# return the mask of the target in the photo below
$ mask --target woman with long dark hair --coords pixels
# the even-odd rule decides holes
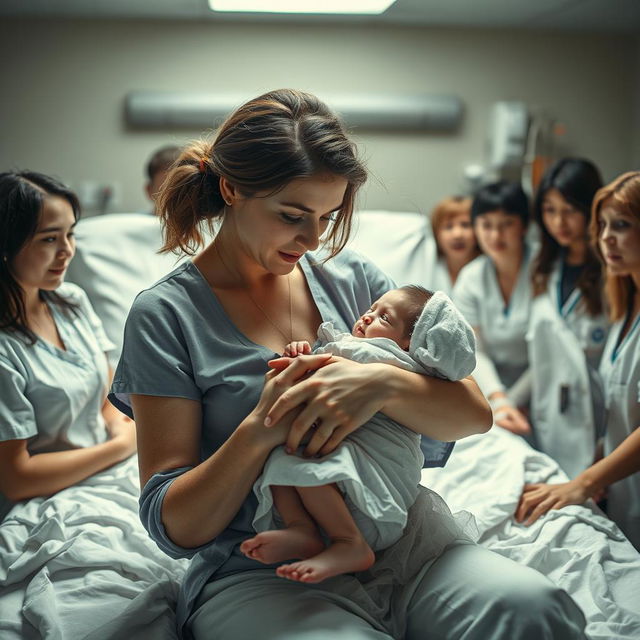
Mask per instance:
[[[531,414],[537,446],[556,460],[571,478],[593,462],[597,437],[601,435],[603,414],[602,396],[596,373],[608,329],[608,323],[603,307],[601,267],[595,252],[589,244],[588,222],[593,199],[602,182],[599,171],[590,161],[577,158],[567,158],[557,161],[544,175],[536,194],[533,213],[540,230],[541,245],[533,264],[532,278],[534,297],[528,340],[532,387]]]
[[[54,178],[35,172],[0,172],[0,517],[4,516],[14,502],[38,496],[48,496],[74,484],[128,457],[135,452],[135,424],[105,401],[110,374],[105,352],[111,347],[83,291],[74,285],[63,283],[67,267],[75,252],[74,229],[80,210],[76,195]]]

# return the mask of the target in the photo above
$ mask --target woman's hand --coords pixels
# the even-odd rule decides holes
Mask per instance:
[[[120,414],[105,424],[110,439],[120,444],[122,451],[122,458],[123,460],[137,452],[136,431],[135,422],[124,414]]]
[[[531,434],[531,427],[526,417],[522,412],[512,405],[505,392],[495,392],[489,398],[489,403],[493,412],[494,419],[494,423],[499,426],[518,435],[526,436]]]
[[[280,358],[274,362],[280,363],[279,367],[271,369],[265,376],[265,383],[258,403],[247,419],[247,425],[252,431],[252,437],[256,438],[270,450],[275,447],[286,442],[292,422],[297,418],[303,407],[293,405],[280,414],[281,419],[276,423],[267,419],[270,411],[279,398],[293,387],[312,373],[326,365],[333,357],[329,354],[299,356],[295,358]]]
[[[527,527],[535,522],[539,517],[551,510],[561,509],[563,506],[582,504],[594,494],[577,478],[576,478],[566,483],[552,485],[548,484],[525,484],[515,515],[516,522],[524,522]]]
[[[508,405],[504,405],[495,411],[494,416],[495,424],[518,435],[526,436],[531,434],[531,427],[527,419],[521,411],[514,407]]]
[[[286,440],[287,451],[292,452],[298,448],[307,433],[311,436],[304,452],[306,456],[324,455],[334,450],[347,435],[361,426],[385,405],[385,366],[370,364],[364,365],[333,356],[308,379],[301,379],[280,395],[268,412],[264,424],[277,426],[288,413],[297,407],[303,407],[291,424]],[[307,358],[316,356],[303,356],[292,360],[284,358],[270,361],[269,365],[280,372],[276,379]]]

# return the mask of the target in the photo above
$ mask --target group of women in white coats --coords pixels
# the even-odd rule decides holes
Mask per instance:
[[[640,549],[640,278],[640,172],[625,173],[596,193],[589,227],[592,244],[605,267],[605,292],[609,315],[613,322],[601,357],[599,370],[604,387],[606,414],[604,433],[604,455],[568,482],[556,485],[541,484],[525,486],[515,519],[531,523],[551,509],[557,509],[570,504],[579,504],[604,492],[607,496],[607,513],[620,527],[635,547]]]
[[[640,279],[640,173],[626,174],[603,189],[599,171],[587,160],[569,158],[558,161],[545,174],[534,197],[533,212],[541,241],[533,247],[526,241],[529,203],[519,185],[501,181],[486,185],[475,194],[468,217],[483,254],[460,270],[451,295],[474,329],[478,340],[478,364],[474,376],[493,408],[495,424],[521,435],[555,459],[572,480],[565,485],[526,485],[515,518],[532,523],[548,510],[608,494],[608,513],[640,549],[640,454],[640,398],[639,299],[636,293]],[[596,463],[596,443],[604,436],[604,458]],[[603,293],[603,272],[607,282]]]

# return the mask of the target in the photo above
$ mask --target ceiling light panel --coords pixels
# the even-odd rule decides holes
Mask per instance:
[[[396,1],[394,0],[208,0],[210,8],[215,11],[226,12],[290,13],[301,14],[305,13],[320,14],[364,14],[373,15],[382,13]]]

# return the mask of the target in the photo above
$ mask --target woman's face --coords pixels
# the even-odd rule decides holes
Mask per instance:
[[[76,222],[72,207],[66,199],[56,196],[48,196],[44,199],[40,217],[34,236],[28,240],[16,256],[12,265],[13,275],[25,291],[29,289],[55,290],[62,284],[67,267],[75,253],[75,241],[73,232]]]
[[[523,248],[524,236],[526,229],[519,215],[508,214],[500,210],[482,214],[476,218],[474,228],[480,247],[485,254],[494,262],[518,256],[522,253]]]
[[[236,248],[240,253],[238,258],[253,266],[258,265],[260,269],[272,274],[283,275],[290,273],[304,254],[317,249],[320,243],[320,239],[342,205],[348,184],[345,178],[327,174],[321,174],[310,177],[295,179],[275,194],[259,193],[247,199],[234,190],[230,197],[231,207],[227,212],[223,226],[227,226]]]
[[[587,239],[587,221],[585,215],[579,210],[573,207],[562,195],[557,189],[550,189],[544,196],[542,204],[542,221],[547,231],[560,246],[565,248],[585,246]]]
[[[638,216],[632,216],[620,210],[610,198],[602,204],[599,215],[599,248],[606,263],[607,271],[610,275],[621,276],[630,276],[636,279],[640,278],[640,220]]]
[[[468,261],[472,259],[476,252],[476,241],[475,236],[471,222],[470,212],[460,212],[447,217],[436,233],[436,240],[439,247],[446,260],[453,260],[458,261],[464,259]]]

